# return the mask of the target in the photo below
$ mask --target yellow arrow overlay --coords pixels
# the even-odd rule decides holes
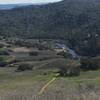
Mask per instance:
[[[47,88],[47,87],[55,81],[59,75],[59,73],[55,75],[57,76],[51,79],[53,80],[51,80],[46,84],[43,86],[39,93],[40,96]]]

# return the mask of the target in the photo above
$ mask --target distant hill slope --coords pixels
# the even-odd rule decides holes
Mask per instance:
[[[11,6],[13,5],[0,5],[0,10],[9,9],[11,9],[15,7],[15,5]]]
[[[31,5],[33,4],[29,4],[25,3],[27,4],[0,4],[0,10],[12,10],[10,9],[21,7]]]
[[[64,1],[56,3],[44,5],[32,6],[16,8],[8,11],[7,10],[1,11],[0,12],[0,35],[6,36],[6,37],[10,36],[12,37],[37,38],[59,38],[69,40],[71,44],[76,45],[77,43],[77,45],[81,43],[80,41],[86,40],[90,34],[100,34],[100,0],[64,0]]]

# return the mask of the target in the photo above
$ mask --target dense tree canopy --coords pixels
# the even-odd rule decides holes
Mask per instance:
[[[100,1],[98,0],[64,0],[64,1],[56,3],[44,5],[38,5],[23,7],[17,8],[10,10],[4,10],[0,11],[0,35],[7,37],[35,38],[46,38],[59,39],[63,39],[68,40],[68,41],[75,50],[79,53],[83,55],[89,55],[93,54],[91,52],[94,52],[95,55],[91,55],[94,56],[99,53],[100,47],[99,35],[100,33]],[[94,47],[89,44],[93,43],[95,42],[91,41],[94,39],[95,40],[92,35],[93,34],[97,35],[96,40],[94,45],[97,47]],[[88,45],[90,45],[90,46],[89,48]],[[91,49],[92,51],[90,52]]]

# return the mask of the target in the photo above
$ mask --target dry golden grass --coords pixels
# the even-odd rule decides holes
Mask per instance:
[[[17,47],[12,50],[15,52],[27,52],[25,53],[32,51],[32,49],[31,48],[21,47]]]
[[[56,88],[51,88],[50,90],[50,88],[42,94],[40,95],[37,94],[38,87],[36,87],[37,89],[35,90],[34,88],[24,89],[20,91],[14,90],[16,91],[10,92],[9,91],[6,95],[2,96],[1,96],[0,100],[100,100],[100,88],[93,85],[86,85],[80,84],[75,87],[73,85],[72,87],[68,86],[64,87],[66,86],[62,87],[64,86],[58,87],[59,86],[63,83],[61,83],[61,84],[55,87]]]

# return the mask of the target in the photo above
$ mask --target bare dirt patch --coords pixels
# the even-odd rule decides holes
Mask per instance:
[[[22,47],[17,47],[13,49],[15,50],[14,51],[15,53],[20,52],[27,52],[25,53],[32,51],[34,49],[30,48]]]

